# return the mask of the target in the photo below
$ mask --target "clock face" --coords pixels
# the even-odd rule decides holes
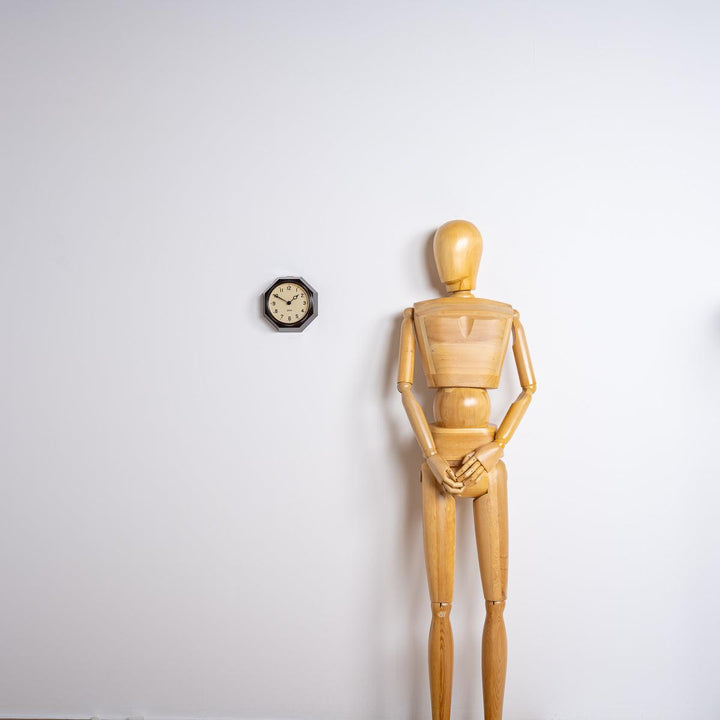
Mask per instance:
[[[264,314],[268,321],[280,332],[301,332],[317,317],[318,309],[318,294],[311,285],[301,277],[282,277],[275,280],[264,293]]]
[[[293,325],[302,321],[306,316],[311,307],[310,298],[304,287],[292,281],[287,281],[276,285],[270,290],[267,302],[267,309],[275,321],[283,325]]]

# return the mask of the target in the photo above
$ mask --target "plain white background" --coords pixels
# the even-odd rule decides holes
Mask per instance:
[[[420,456],[393,385],[402,307],[439,293],[427,245],[437,225],[459,216],[476,222],[486,238],[477,294],[511,303],[522,312],[540,388],[506,455],[510,475],[511,570],[507,618],[510,654],[506,701],[507,720],[708,720],[720,716],[718,466],[720,326],[718,250],[720,12],[713,2],[551,2],[1,2],[0,7],[1,378],[0,423],[0,715],[391,720],[429,718],[425,658],[429,614],[422,557],[417,469]],[[483,609],[469,507],[460,508],[455,608],[456,668],[453,718],[481,718],[480,649]],[[260,294],[280,274],[303,274],[320,293],[320,317],[301,335],[276,334],[260,314]],[[519,390],[510,364],[493,397],[496,421]]]

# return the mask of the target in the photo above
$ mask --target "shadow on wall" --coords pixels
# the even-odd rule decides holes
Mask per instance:
[[[371,662],[367,675],[372,693],[372,716],[376,718],[403,717],[412,720],[422,717],[429,702],[426,678],[426,641],[417,634],[419,618],[423,617],[427,594],[422,546],[421,495],[419,491],[419,466],[421,454],[408,424],[404,422],[400,396],[396,389],[398,354],[403,307],[398,307],[393,316],[384,318],[377,331],[380,340],[362,367],[375,365],[377,373],[374,391],[379,394],[380,416],[372,419],[371,431],[383,437],[382,449],[370,470],[374,477],[370,477],[368,512],[374,514],[369,523],[381,523],[372,552],[374,563],[374,578],[369,587],[368,608],[370,615],[367,626],[373,629],[374,637],[368,638]],[[433,263],[431,247],[426,260]],[[362,432],[371,429],[363,423]]]
[[[443,296],[446,294],[446,290],[438,275],[433,249],[434,232],[427,237],[425,244],[425,251],[424,256],[427,275],[431,282],[438,296]],[[419,301],[425,298],[418,298]]]
[[[385,494],[389,502],[383,509],[396,514],[383,516],[385,531],[378,534],[384,540],[377,542],[372,555],[377,558],[375,576],[369,601],[370,625],[378,635],[369,643],[375,647],[374,659],[368,675],[371,679],[374,696],[373,718],[397,717],[397,695],[408,699],[405,717],[410,720],[422,717],[429,700],[426,679],[426,642],[417,637],[418,622],[426,609],[427,593],[422,546],[422,518],[419,476],[420,451],[407,423],[398,420],[401,399],[396,390],[397,366],[402,308],[397,313],[390,319],[391,330],[387,333],[387,325],[383,323],[385,344],[381,374],[383,435],[386,439],[384,453],[379,465],[382,477],[374,478],[372,490],[380,499]],[[388,593],[389,578],[393,595]],[[408,683],[399,688],[397,682]]]
[[[405,717],[410,720],[425,716],[430,702],[427,674],[427,629],[418,637],[417,627],[430,623],[429,599],[426,581],[422,543],[422,511],[420,485],[420,465],[422,456],[409,424],[398,418],[397,408],[401,407],[401,399],[396,390],[398,356],[403,308],[398,308],[397,314],[393,316],[391,333],[386,333],[387,342],[381,383],[385,430],[389,455],[385,481],[395,482],[401,508],[397,516],[392,546],[377,547],[378,556],[387,560],[379,574],[374,596],[372,624],[381,638],[390,638],[395,647],[381,647],[371,675],[375,678],[375,716],[379,718],[391,717],[393,709],[384,694],[391,678],[398,678],[407,683],[399,692],[408,700]],[[431,407],[431,392],[426,386],[419,358],[416,354],[414,393],[423,407]],[[432,247],[433,233],[426,237],[424,258],[428,277],[432,279],[438,295],[444,295],[444,288],[438,281]],[[387,616],[377,604],[393,607],[392,616],[405,618],[402,627],[389,628]],[[384,574],[390,572],[394,580],[393,587],[405,589],[399,597],[388,597]]]

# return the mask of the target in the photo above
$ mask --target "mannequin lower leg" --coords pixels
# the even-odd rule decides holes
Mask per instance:
[[[453,594],[455,543],[455,499],[441,490],[427,467],[423,463],[422,478],[423,508],[423,530],[425,558],[432,615],[428,647],[431,703],[433,720],[450,720],[453,662],[453,641],[449,615],[452,606]]]
[[[507,499],[507,478],[504,465],[501,460],[489,475],[488,493],[474,501],[475,528],[479,562],[486,605],[486,617],[483,634],[482,657],[482,673],[485,720],[501,720],[507,663],[507,641],[503,616],[507,591],[508,547]]]
[[[453,667],[453,638],[449,615],[452,606],[448,603],[431,603],[432,619],[429,637],[429,668],[432,716],[433,720],[448,720],[450,716]]]
[[[502,713],[507,663],[507,640],[503,614],[505,606],[505,601],[486,601],[486,617],[483,631],[482,646],[482,673],[485,720],[500,720]]]

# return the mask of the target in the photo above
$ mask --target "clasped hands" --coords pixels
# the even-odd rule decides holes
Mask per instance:
[[[483,476],[489,474],[503,455],[503,450],[499,444],[491,442],[470,452],[463,457],[460,465],[457,469],[453,470],[444,458],[437,453],[425,459],[436,480],[445,492],[454,495],[460,495],[465,488],[473,485],[483,480]]]

